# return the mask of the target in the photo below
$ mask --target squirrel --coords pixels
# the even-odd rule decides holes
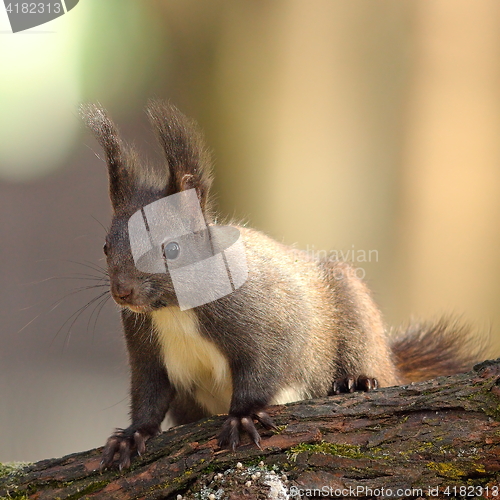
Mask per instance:
[[[212,163],[198,127],[169,102],[149,101],[146,111],[164,153],[164,165],[149,166],[140,160],[134,149],[122,141],[115,125],[100,105],[83,105],[80,113],[104,150],[109,174],[109,192],[113,214],[104,249],[107,261],[111,295],[120,308],[131,373],[131,426],[114,432],[104,446],[101,468],[109,468],[117,461],[120,468],[129,468],[133,456],[144,453],[148,439],[160,433],[166,414],[173,425],[186,424],[214,414],[228,414],[218,437],[218,445],[235,451],[244,433],[260,448],[260,437],[256,422],[266,429],[276,429],[265,409],[270,405],[397,385],[467,371],[479,355],[466,346],[471,344],[469,329],[447,320],[426,324],[413,324],[391,336],[367,287],[346,262],[314,259],[305,252],[280,244],[259,231],[240,226],[223,226],[234,231],[229,238],[215,244],[216,218],[211,206]],[[229,276],[230,289],[219,290],[211,281],[215,273],[196,274],[208,261]],[[212,248],[213,252],[187,257],[187,266],[174,267],[175,260],[193,244],[189,238],[205,242],[195,248]],[[180,219],[185,222],[184,235],[167,238]],[[179,271],[191,268],[188,278],[179,286]],[[139,253],[141,245],[151,253],[150,258]],[[218,290],[210,297],[212,285]],[[167,236],[161,241],[162,230]]]

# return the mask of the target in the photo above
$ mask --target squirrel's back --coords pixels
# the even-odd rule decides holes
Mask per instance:
[[[400,378],[394,363],[384,323],[381,314],[364,282],[356,276],[355,270],[348,264],[340,261],[326,262],[313,258],[305,252],[280,244],[262,233],[251,229],[241,228],[249,270],[248,283],[252,283],[244,303],[269,310],[262,314],[261,320],[264,325],[271,317],[275,329],[286,329],[288,335],[292,334],[298,354],[296,363],[303,365],[305,359],[308,366],[302,370],[305,381],[314,371],[324,390],[326,384],[350,377],[368,377],[377,379],[379,386],[398,385]],[[323,391],[312,390],[309,397],[320,396]],[[237,300],[239,294],[235,291],[233,299]]]

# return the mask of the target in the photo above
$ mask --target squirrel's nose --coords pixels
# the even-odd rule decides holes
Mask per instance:
[[[135,294],[135,290],[134,286],[130,284],[116,283],[112,288],[112,292],[113,296],[121,300],[126,302],[130,302],[133,298]]]

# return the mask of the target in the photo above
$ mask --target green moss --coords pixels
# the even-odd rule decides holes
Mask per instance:
[[[262,455],[258,455],[250,458],[246,458],[244,462],[242,462],[245,467],[256,467],[261,463],[259,462],[264,462],[266,458],[266,456]]]
[[[441,476],[450,479],[459,479],[467,476],[467,472],[450,463],[443,463],[429,462],[426,466],[430,469],[435,471]]]
[[[193,474],[193,469],[191,468],[187,469],[181,474],[182,475],[177,476],[172,479],[172,483],[178,484],[182,484],[185,480]],[[164,487],[165,487],[165,485],[161,485]]]
[[[93,482],[92,484],[78,492],[68,497],[67,496],[67,500],[78,500],[87,495],[101,490],[107,486],[109,482],[107,481],[100,481],[98,482]]]
[[[218,471],[221,469],[221,465],[218,463],[212,463],[208,465],[206,466],[208,467],[203,468],[202,472],[207,475]]]
[[[444,439],[441,437],[436,437],[434,442],[429,442],[425,441],[420,443],[415,443],[416,447],[408,450],[399,451],[398,454],[403,457],[408,459],[410,457],[415,454],[422,454],[429,453],[446,455],[446,454],[454,451],[454,447],[451,445],[438,445],[435,443]]]
[[[11,479],[14,481],[16,477],[21,477],[24,473],[24,469],[32,463],[26,462],[12,462],[8,463],[0,463],[0,478],[6,478],[6,482],[2,485],[5,489],[9,489],[12,487],[9,483]],[[4,498],[4,496],[0,497],[0,500],[27,500],[29,496],[25,493],[13,493]]]
[[[351,458],[363,458],[365,455],[361,453],[360,446],[340,444],[329,443],[322,441],[322,442],[313,444],[301,443],[291,448],[290,449],[287,454],[288,458],[294,461],[300,453],[319,453]]]
[[[463,399],[473,401],[477,404],[478,403],[487,403],[485,407],[481,407],[481,410],[488,416],[492,418],[497,421],[500,421],[500,406],[498,397],[491,392],[491,386],[485,386],[478,393],[474,393]]]
[[[8,463],[0,463],[0,478],[8,476],[13,474],[17,475],[23,472],[24,468],[31,464],[30,463],[24,462],[10,462]]]
[[[434,445],[432,442],[422,442],[420,446],[419,447],[415,449],[415,452],[423,453],[428,451],[435,446]]]

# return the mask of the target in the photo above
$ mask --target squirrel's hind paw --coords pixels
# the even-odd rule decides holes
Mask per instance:
[[[334,381],[331,389],[328,395],[337,395],[341,393],[351,393],[357,391],[365,391],[365,392],[377,389],[378,387],[378,381],[376,378],[368,377],[363,375],[358,377],[348,376]]]

